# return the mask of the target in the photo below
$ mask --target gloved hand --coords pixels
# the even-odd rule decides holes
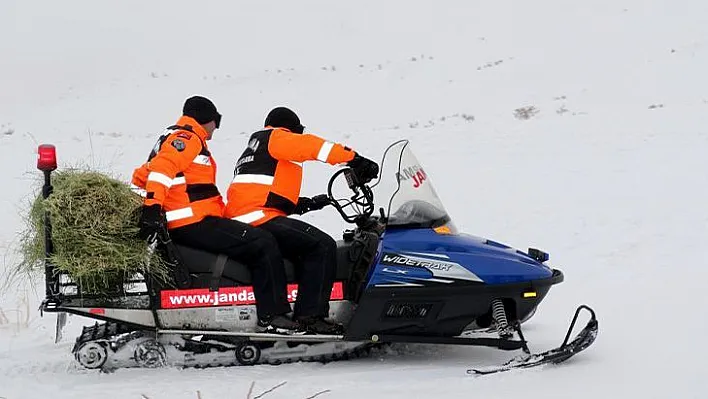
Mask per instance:
[[[353,159],[346,164],[348,165],[354,172],[361,183],[367,183],[377,177],[379,172],[379,166],[373,161],[361,156],[357,152]]]
[[[154,204],[156,205],[144,206],[142,208],[142,213],[139,222],[139,237],[144,240],[151,239],[156,236],[161,229],[164,228],[166,221],[160,205]]]
[[[331,204],[329,197],[325,194],[321,194],[315,196],[311,198],[304,197],[300,197],[296,206],[292,213],[302,215],[308,212],[322,209],[326,206]]]
[[[313,206],[310,210],[319,210],[331,204],[330,197],[326,194],[322,194],[312,197]]]

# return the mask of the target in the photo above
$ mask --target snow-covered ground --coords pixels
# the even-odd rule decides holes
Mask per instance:
[[[317,397],[346,398],[375,397],[574,397],[703,398],[707,389],[704,336],[708,334],[703,294],[708,263],[708,188],[708,2],[699,0],[487,1],[297,1],[251,2],[166,0],[101,2],[86,0],[1,0],[0,5],[0,157],[1,183],[0,249],[7,269],[16,259],[10,248],[21,226],[20,210],[32,191],[37,143],[57,144],[60,165],[85,163],[126,176],[146,157],[158,133],[177,118],[184,98],[197,93],[213,97],[225,119],[210,146],[220,166],[219,185],[225,191],[235,160],[272,106],[287,105],[299,112],[308,129],[375,157],[394,139],[408,137],[459,228],[521,248],[535,246],[551,252],[551,263],[565,272],[566,282],[554,287],[526,329],[534,350],[559,344],[576,304],[593,305],[600,319],[600,334],[595,346],[563,365],[478,378],[465,375],[469,366],[499,363],[512,355],[488,349],[403,345],[364,359],[322,365],[311,363],[243,368],[127,370],[104,374],[73,369],[69,354],[74,337],[87,320],[71,317],[64,342],[53,345],[54,316],[40,318],[36,309],[42,297],[41,285],[14,286],[0,295],[0,398],[197,398],[245,397],[253,380],[255,394],[286,381],[266,398],[304,398],[328,390]],[[307,165],[304,194],[321,193],[331,169],[322,165]],[[307,218],[336,236],[345,227],[330,208]]]

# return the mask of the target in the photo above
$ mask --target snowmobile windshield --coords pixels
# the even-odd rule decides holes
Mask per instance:
[[[381,176],[376,189],[377,193],[376,197],[382,199],[386,198],[388,202],[379,206],[387,210],[387,227],[408,228],[435,228],[445,226],[452,228],[451,220],[436,192],[429,177],[420,163],[411,150],[408,140],[401,140],[388,147],[384,154],[381,166]]]

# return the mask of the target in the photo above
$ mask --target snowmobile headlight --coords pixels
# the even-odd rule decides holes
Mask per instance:
[[[537,293],[534,291],[530,291],[528,292],[524,292],[523,294],[523,298],[533,298],[537,297]]]

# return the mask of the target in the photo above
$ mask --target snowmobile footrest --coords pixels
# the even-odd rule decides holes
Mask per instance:
[[[378,335],[376,339],[371,339],[377,342],[396,343],[410,343],[433,344],[448,344],[457,345],[480,346],[497,348],[503,350],[516,350],[524,348],[527,342],[520,340],[511,340],[495,338],[476,338],[454,337],[436,337],[418,336],[396,335]]]
[[[166,330],[158,330],[158,334],[186,335],[197,336],[201,335],[210,336],[221,336],[238,338],[243,340],[260,341],[279,341],[302,342],[324,342],[343,341],[343,335],[304,334],[286,334],[238,332],[222,331],[192,330]]]

